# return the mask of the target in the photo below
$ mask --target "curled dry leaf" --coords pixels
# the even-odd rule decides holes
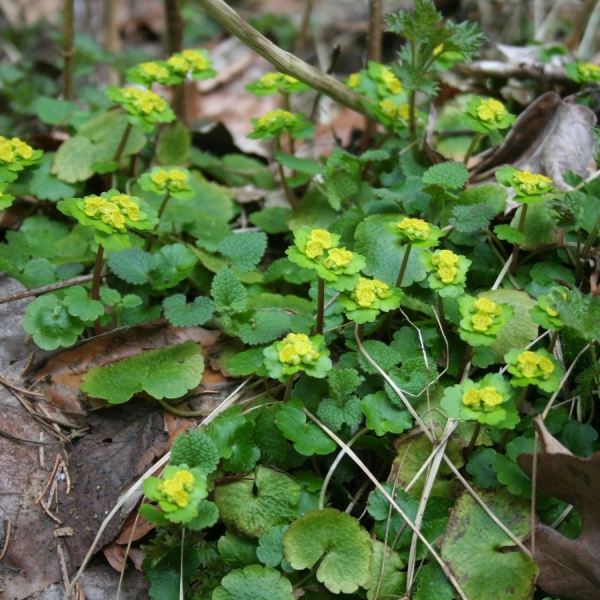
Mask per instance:
[[[546,175],[551,178],[557,188],[565,190],[571,188],[563,179],[564,172],[569,170],[584,177],[589,175],[595,144],[592,129],[596,122],[595,114],[588,108],[560,98],[556,92],[548,92],[537,99],[519,116],[503,143],[471,172],[471,183],[480,183],[492,178],[495,171],[502,165],[511,165],[518,169]]]
[[[542,490],[574,506],[580,513],[582,524],[582,534],[576,539],[569,539],[547,525],[538,522],[535,527],[536,541],[534,558],[540,569],[538,584],[545,592],[566,600],[597,600],[600,596],[600,514],[597,505],[600,494],[600,453],[596,453],[586,459],[575,456],[548,432],[540,416],[533,420],[542,444],[542,451],[537,457],[537,483]],[[532,476],[533,454],[521,454],[518,458],[518,463],[525,472]]]

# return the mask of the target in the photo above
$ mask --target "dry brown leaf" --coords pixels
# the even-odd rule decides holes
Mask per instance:
[[[546,592],[566,600],[597,600],[600,596],[600,513],[597,508],[600,495],[600,453],[596,453],[586,459],[575,456],[548,432],[540,416],[533,420],[543,448],[537,459],[537,484],[543,491],[574,506],[580,513],[582,524],[582,534],[576,539],[569,539],[547,525],[538,522],[535,528],[536,542],[534,558],[540,569],[540,574],[537,584]],[[530,477],[532,473],[533,454],[521,454],[518,458],[519,465]]]

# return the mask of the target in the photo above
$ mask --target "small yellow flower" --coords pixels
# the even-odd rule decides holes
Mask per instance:
[[[169,75],[169,72],[167,68],[154,62],[146,62],[141,64],[137,67],[141,73],[149,78],[154,79],[158,81],[168,79]]]
[[[170,182],[171,187],[177,189],[181,189],[187,183],[188,177],[187,173],[178,169],[173,169],[169,171],[168,175]]]
[[[304,334],[289,333],[282,341],[282,347],[278,354],[279,361],[285,364],[298,365],[304,360],[310,362],[316,360],[319,356],[308,336]]]
[[[474,310],[481,313],[497,316],[501,314],[502,310],[499,304],[494,301],[490,300],[486,298],[479,298],[475,300],[473,306]]]
[[[13,163],[15,158],[13,148],[9,142],[3,138],[0,137],[0,159],[5,163]]]
[[[373,289],[378,298],[383,299],[388,298],[392,295],[392,291],[389,285],[374,278],[371,282],[373,286]]]
[[[283,117],[286,124],[291,123],[295,121],[295,117],[291,112],[281,109],[276,109],[268,112],[258,119],[258,127],[262,129],[267,129],[275,123],[279,119]]]
[[[514,174],[513,178],[520,192],[529,195],[535,195],[543,193],[552,187],[552,181],[549,177],[539,174],[534,174],[529,171],[518,171]]]
[[[305,252],[307,257],[313,259],[320,257],[323,254],[324,250],[331,248],[333,246],[333,242],[331,238],[331,234],[326,230],[322,229],[313,229],[307,239],[306,248]]]
[[[479,392],[475,387],[466,392],[462,396],[462,401],[464,405],[471,406],[478,406],[481,400]]]
[[[437,266],[437,274],[441,281],[446,284],[449,284],[453,282],[458,272],[458,268],[456,266],[460,260],[458,255],[449,250],[441,250],[441,251],[433,255],[431,261],[433,265]]]
[[[361,277],[359,281],[351,295],[351,298],[357,302],[362,308],[369,308],[377,298],[372,281]]]
[[[393,94],[399,94],[402,90],[402,85],[400,81],[392,72],[389,68],[384,67],[381,72],[380,76],[381,80],[385,85],[388,90]]]
[[[324,266],[329,269],[333,269],[342,268],[349,264],[353,257],[353,253],[349,251],[344,248],[335,248],[328,251],[328,257],[323,261]]]
[[[171,501],[181,508],[185,508],[190,502],[190,497],[189,493],[184,490],[180,490],[174,494]]]
[[[492,325],[493,321],[492,317],[487,314],[483,312],[478,312],[471,317],[471,321],[474,331],[485,332]]]
[[[194,481],[194,476],[190,471],[181,469],[183,470],[176,471],[175,476],[179,482],[180,481],[186,490],[190,492],[193,487]]]
[[[173,70],[179,73],[186,73],[190,70],[191,66],[189,62],[182,56],[174,56],[170,57],[167,61],[168,66]]]
[[[436,57],[440,55],[443,52],[444,48],[444,44],[440,44],[434,48],[432,52],[433,56]]]
[[[546,306],[545,310],[547,314],[551,317],[557,317],[559,313],[555,310],[549,306]]]
[[[538,367],[538,356],[536,353],[529,351],[525,351],[518,355],[517,359],[518,363],[518,367],[523,376],[528,378],[535,377]]]
[[[131,100],[134,107],[145,115],[149,115],[153,112],[159,112],[163,111],[166,105],[164,100],[157,94],[149,90],[142,90],[135,88],[126,88],[123,92],[123,97],[128,100]]]
[[[201,52],[194,50],[184,50],[181,54],[192,66],[195,70],[200,71],[206,69],[208,66],[208,62],[205,56]]]
[[[26,160],[30,159],[33,153],[33,148],[28,144],[17,138],[12,138],[11,143],[14,150],[18,155],[20,157]]]
[[[118,206],[112,202],[108,201],[104,201],[99,211],[102,221],[106,224],[114,226],[117,229],[125,229],[125,220]]]
[[[282,75],[282,76],[286,83],[290,83],[288,84],[293,85],[300,82],[299,81],[297,78],[289,75]]]
[[[456,267],[445,264],[441,264],[437,270],[437,274],[441,281],[445,284],[449,284],[453,282],[459,270]]]
[[[349,77],[347,81],[347,85],[351,88],[355,89],[355,88],[359,87],[360,83],[360,74],[358,73],[354,73],[349,76]]]
[[[489,409],[492,409],[496,406],[504,402],[504,398],[498,391],[495,387],[491,386],[487,386],[479,390],[479,395],[485,407]]]
[[[267,73],[260,78],[259,81],[264,87],[269,88],[273,88],[277,87],[281,78],[280,74],[276,72],[270,72],[272,73]]]
[[[92,196],[85,199],[84,209],[84,213],[88,216],[93,217],[97,215],[101,207],[105,201],[98,196]]]
[[[596,78],[600,75],[600,66],[592,63],[584,63],[578,65],[577,69],[582,79],[588,80]]]
[[[553,362],[549,359],[543,356],[538,356],[539,361],[538,362],[539,367],[543,374],[542,377],[545,379],[549,378],[555,370],[555,366]]]
[[[117,203],[121,208],[125,210],[127,217],[133,221],[137,221],[139,218],[139,212],[140,214],[139,206],[135,202],[131,200],[131,197],[125,194],[120,194],[112,197],[112,201]]]
[[[501,121],[507,116],[507,111],[502,103],[494,99],[486,99],[488,100],[483,100],[477,109],[477,114],[480,119],[485,122]]]
[[[399,109],[398,105],[391,100],[386,99],[379,102],[379,107],[382,113],[387,117],[391,119],[396,119],[399,113]]]
[[[169,178],[169,176],[165,171],[161,170],[154,173],[151,177],[152,182],[159,187],[163,187],[166,183]]]
[[[406,218],[396,225],[397,227],[411,237],[422,240],[426,240],[430,235],[430,227],[424,220],[413,218]]]

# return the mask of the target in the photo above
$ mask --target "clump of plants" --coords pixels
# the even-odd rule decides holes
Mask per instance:
[[[64,287],[37,297],[28,307],[23,327],[41,349],[54,350],[118,326],[146,323],[161,316],[176,327],[204,326],[222,332],[221,368],[231,378],[248,378],[253,395],[177,438],[163,473],[144,480],[141,515],[156,525],[156,538],[146,545],[144,566],[155,599],[179,598],[180,585],[186,598],[354,598],[413,597],[423,600],[532,596],[538,569],[522,543],[528,534],[532,481],[517,467],[517,456],[534,448],[533,415],[544,414],[560,442],[583,457],[597,449],[597,433],[590,423],[600,381],[596,350],[600,309],[597,282],[585,266],[598,244],[599,185],[571,175],[572,191],[558,191],[546,175],[504,167],[496,172],[496,182],[470,188],[466,163],[480,144],[499,144],[516,118],[500,99],[472,96],[464,103],[463,125],[474,132],[463,160],[429,164],[420,150],[428,102],[438,95],[437,75],[458,61],[472,60],[484,39],[475,24],[443,22],[430,0],[419,0],[412,11],[387,17],[388,29],[407,40],[391,66],[373,62],[346,82],[362,95],[365,112],[380,125],[373,147],[358,155],[341,148],[314,160],[296,156],[296,146],[313,135],[313,123],[289,109],[289,96],[308,87],[289,75],[272,72],[247,88],[250,94],[280,94],[284,108],[253,117],[253,138],[271,140],[278,179],[264,162],[238,154],[219,156],[192,146],[187,128],[177,120],[160,88],[216,75],[205,51],[189,50],[127,70],[125,86],[107,88],[108,108],[84,109],[72,102],[43,97],[38,104],[40,121],[61,127],[70,135],[55,153],[43,153],[19,138],[0,138],[0,201],[6,210],[24,192],[38,199],[38,210],[0,245],[0,268],[28,287],[64,283]],[[200,346],[192,341],[139,355],[86,373],[82,390],[115,405],[144,391],[166,409],[200,383],[204,364]],[[247,217],[254,229],[238,229],[239,208],[229,187],[249,184],[285,192],[286,206],[253,205]],[[464,512],[464,480],[510,520],[485,523],[499,533],[484,540]],[[538,490],[537,517],[549,525],[566,509],[565,503]],[[443,540],[459,527],[471,542],[471,553],[454,552]],[[492,561],[508,557],[501,579],[483,579]],[[575,510],[558,527],[576,536],[581,524]],[[89,282],[69,286],[69,279],[89,273]],[[520,207],[506,216],[509,192]],[[506,545],[519,546],[514,553],[500,553]]]

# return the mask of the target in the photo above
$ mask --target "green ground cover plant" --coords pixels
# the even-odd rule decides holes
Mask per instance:
[[[232,599],[414,598],[419,600],[545,597],[535,586],[539,570],[531,554],[532,493],[538,520],[575,539],[581,532],[581,519],[564,501],[543,492],[519,466],[518,458],[537,449],[533,417],[543,414],[549,431],[571,452],[585,458],[598,449],[595,410],[600,380],[596,348],[600,335],[597,257],[599,183],[567,172],[571,190],[558,189],[549,176],[504,165],[484,185],[470,185],[467,164],[478,147],[500,145],[517,117],[498,99],[468,95],[459,122],[472,133],[461,160],[429,160],[422,150],[428,108],[439,92],[438,73],[475,57],[485,37],[475,24],[444,22],[430,0],[417,0],[413,11],[387,16],[387,29],[407,40],[390,66],[373,61],[345,81],[361,97],[362,112],[379,125],[374,139],[363,153],[340,148],[315,160],[296,155],[297,146],[313,136],[315,127],[307,115],[290,110],[290,96],[310,89],[294,77],[273,71],[248,87],[248,94],[281,94],[283,107],[252,118],[251,138],[271,140],[278,179],[266,163],[237,153],[220,157],[193,146],[189,132],[157,90],[216,75],[207,51],[189,50],[126,69],[124,87],[107,87],[104,102],[39,97],[34,112],[41,123],[67,131],[68,137],[55,152],[41,152],[19,137],[0,137],[0,206],[6,210],[24,193],[36,197],[39,208],[0,244],[0,269],[30,288],[59,283],[89,273],[89,282],[41,294],[29,304],[23,326],[41,349],[54,350],[115,327],[141,325],[161,316],[176,327],[202,326],[223,332],[222,369],[233,378],[246,378],[253,394],[176,439],[162,474],[144,479],[141,515],[156,525],[155,537],[145,545],[144,569],[151,582],[152,599]],[[142,391],[176,414],[172,402],[199,385],[204,367],[200,345],[190,341],[88,371],[81,389],[91,397],[122,405]],[[253,228],[231,228],[240,210],[229,187],[247,184],[284,191],[285,206],[252,205],[248,218]],[[579,64],[567,71],[577,83],[598,83],[597,70]]]

